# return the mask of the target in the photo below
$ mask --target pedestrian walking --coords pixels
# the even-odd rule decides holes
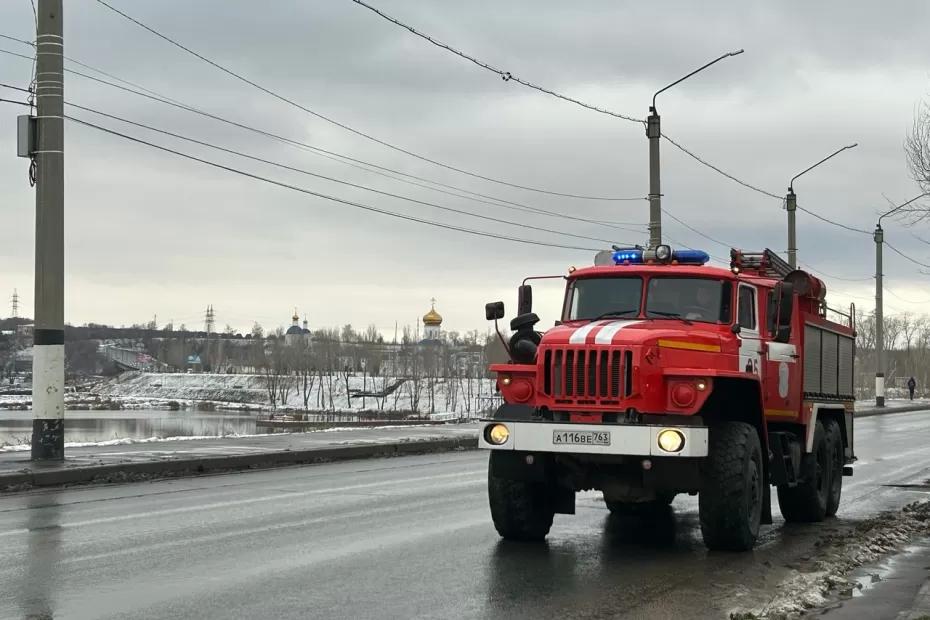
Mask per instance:
[[[910,377],[907,383],[907,387],[909,392],[910,400],[913,400],[916,387],[916,382],[914,377]]]

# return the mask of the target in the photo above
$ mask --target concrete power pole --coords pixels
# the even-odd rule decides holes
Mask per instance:
[[[877,407],[884,407],[885,402],[885,376],[883,318],[883,279],[882,268],[883,230],[879,221],[873,236],[875,242],[876,254],[875,279],[875,308],[876,352],[877,356],[876,361],[875,390]]]
[[[654,248],[661,244],[662,235],[661,230],[661,194],[660,171],[660,139],[661,135],[660,118],[654,106],[649,108],[650,114],[647,119],[646,132],[649,143],[649,197],[650,209],[649,232],[649,247]]]
[[[796,195],[793,190],[789,188],[789,192],[786,196],[786,208],[788,215],[788,260],[789,266],[793,269],[797,269],[797,249],[796,226],[796,216],[797,206]]]
[[[37,108],[35,161],[36,165],[35,317],[33,359],[33,429],[31,451],[31,460],[50,461],[64,460],[64,311],[63,307],[64,247],[63,212],[64,203],[63,146],[63,53],[62,0],[38,0],[36,91]]]
[[[875,383],[876,407],[885,407],[885,365],[884,342],[883,307],[883,279],[882,266],[884,233],[881,224],[882,219],[891,215],[917,200],[929,196],[930,192],[925,192],[891,209],[879,216],[873,236],[876,248],[875,289],[876,353],[876,374]]]

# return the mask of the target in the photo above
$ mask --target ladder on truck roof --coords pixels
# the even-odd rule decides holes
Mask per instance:
[[[756,272],[758,275],[775,279],[782,279],[795,270],[775,252],[767,248],[759,252],[751,252],[732,248],[731,253],[731,268],[742,272],[749,271]]]

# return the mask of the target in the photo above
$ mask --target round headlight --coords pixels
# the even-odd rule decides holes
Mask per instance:
[[[667,245],[658,245],[655,249],[655,253],[656,259],[663,262],[667,261],[671,258],[672,254],[671,248]]]
[[[657,442],[660,449],[666,452],[673,453],[679,452],[684,448],[685,442],[685,437],[679,430],[673,429],[664,429],[657,435]]]
[[[508,441],[510,433],[508,428],[502,424],[493,424],[485,428],[485,438],[488,443],[495,445],[502,445]]]
[[[501,375],[499,379],[501,384],[502,385],[506,386],[510,385],[512,380],[510,376],[508,375]]]

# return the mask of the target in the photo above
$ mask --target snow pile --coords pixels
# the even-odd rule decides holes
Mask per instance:
[[[815,544],[817,548],[805,570],[794,569],[792,575],[780,582],[768,603],[757,609],[734,610],[730,614],[730,620],[792,620],[801,617],[803,613],[825,604],[830,596],[850,596],[860,585],[847,577],[853,570],[863,565],[873,563],[882,557],[901,548],[916,537],[930,535],[930,502],[920,501],[905,506],[900,512],[888,512],[858,524],[852,530],[826,535]]]

